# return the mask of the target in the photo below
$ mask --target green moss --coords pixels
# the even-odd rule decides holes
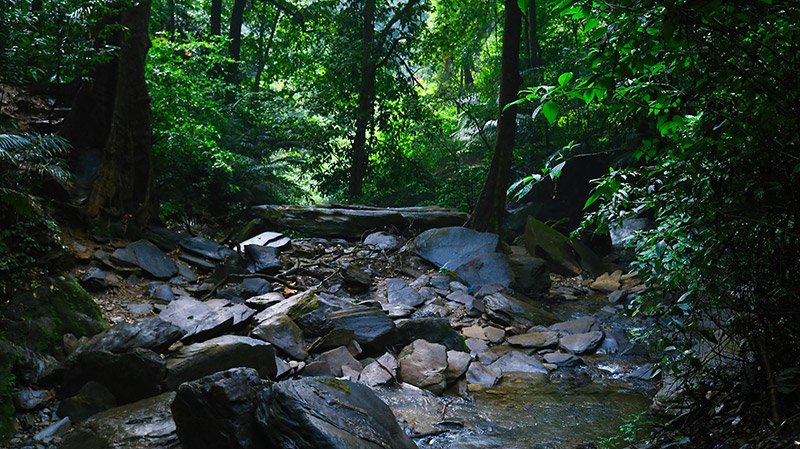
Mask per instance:
[[[318,382],[329,387],[329,388],[341,391],[345,393],[345,395],[350,395],[351,393],[350,385],[344,381],[334,378],[322,377],[314,379]]]
[[[312,312],[318,309],[319,307],[318,297],[313,292],[309,291],[299,299],[299,301],[288,309],[287,314],[290,318],[294,320],[304,315]]]

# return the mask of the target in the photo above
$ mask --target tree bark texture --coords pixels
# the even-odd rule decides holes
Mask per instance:
[[[105,148],[105,155],[88,201],[86,211],[89,219],[94,222],[101,222],[105,219],[118,220],[141,227],[157,215],[158,205],[154,192],[154,177],[151,159],[151,147],[152,141],[150,100],[145,82],[145,58],[151,44],[148,33],[150,10],[150,0],[144,0],[122,12],[120,16],[120,26],[128,32],[122,43],[117,60],[117,80],[114,98],[114,104],[108,141]]]
[[[222,0],[211,0],[210,17],[210,34],[212,35],[221,36],[221,22],[222,4]]]
[[[352,146],[352,157],[348,193],[350,200],[354,199],[362,193],[363,182],[366,172],[367,157],[366,152],[366,137],[368,126],[373,114],[374,104],[376,67],[373,55],[375,0],[365,0],[363,12],[363,22],[361,54],[361,81],[359,89],[356,128]]]
[[[506,196],[516,130],[516,105],[504,107],[517,99],[521,80],[519,72],[519,53],[521,38],[521,13],[516,0],[505,0],[504,27],[502,49],[501,78],[499,97],[500,110],[498,120],[494,152],[489,172],[475,208],[466,225],[472,229],[499,234],[505,210]]]
[[[528,9],[525,16],[526,28],[527,44],[528,68],[540,67],[542,65],[541,54],[541,48],[538,35],[538,29],[536,11],[536,0],[529,0]]]
[[[234,0],[231,16],[230,24],[229,37],[230,42],[229,51],[230,55],[233,60],[238,61],[241,59],[241,33],[243,20],[243,16],[246,3],[246,0]]]

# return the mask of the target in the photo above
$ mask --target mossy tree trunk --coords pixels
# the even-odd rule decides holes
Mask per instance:
[[[141,228],[157,216],[158,204],[154,190],[154,175],[151,160],[152,138],[150,100],[145,82],[145,58],[151,44],[148,33],[150,10],[150,0],[145,0],[127,9],[120,14],[120,24],[126,32],[117,59],[117,76],[110,130],[104,158],[87,203],[86,212],[90,222],[101,223],[105,221],[122,221],[127,225],[134,225]]]

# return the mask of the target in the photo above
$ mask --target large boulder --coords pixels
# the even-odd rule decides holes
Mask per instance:
[[[264,439],[254,417],[257,393],[268,386],[260,379],[258,372],[250,368],[234,368],[226,371],[222,371],[200,379],[182,384],[178,389],[171,407],[177,432],[185,448],[190,449],[257,449],[265,447]]]
[[[375,394],[369,387],[355,383],[328,378],[303,378],[274,384],[271,390],[260,390],[257,400],[256,417],[268,441],[267,447],[302,449],[353,449],[409,449],[416,448],[415,444],[400,428],[392,411]]]
[[[446,386],[446,378],[445,374],[448,364],[447,350],[442,344],[430,343],[425,340],[419,339],[406,346],[401,352],[398,358],[398,375],[402,381],[430,391],[436,394],[441,394]]]
[[[493,370],[502,373],[514,372],[535,373],[546,374],[548,371],[539,360],[532,356],[529,356],[520,352],[511,350],[488,366]]]
[[[335,329],[351,329],[354,333],[354,337],[366,354],[383,353],[385,347],[395,344],[397,337],[397,331],[394,323],[382,310],[370,307],[359,307],[348,310],[342,310],[326,314]]]
[[[503,254],[492,252],[477,255],[458,266],[455,271],[462,280],[475,289],[490,284],[499,284],[507,288],[511,283],[512,279],[512,273],[509,264]]]
[[[182,329],[185,333],[182,341],[187,344],[204,340],[221,335],[235,327],[246,322],[256,311],[242,304],[235,304],[223,299],[210,300],[204,302],[189,298],[181,298],[170,303],[160,312],[159,317],[163,320],[169,322]]]
[[[422,339],[432,343],[437,343],[443,345],[449,350],[467,351],[464,340],[460,333],[452,328],[448,320],[443,318],[431,317],[401,320],[397,324],[398,339],[397,343],[401,345],[407,345],[418,339]]]
[[[561,335],[568,335],[592,332],[601,330],[601,326],[597,319],[588,316],[584,316],[571,320],[554,324],[549,327],[550,330],[557,332]]]
[[[514,298],[505,295],[497,292],[496,294],[488,295],[483,298],[485,306],[486,312],[492,320],[502,325],[514,327],[516,329],[523,332],[532,326],[538,324],[547,325],[559,321],[553,314],[539,306]]]
[[[508,259],[510,266],[514,276],[515,287],[527,292],[541,292],[546,291],[550,288],[551,282],[546,267],[546,261],[540,258],[522,254],[511,254]]]
[[[177,449],[182,446],[175,431],[175,424],[170,409],[175,393],[165,393],[160,395],[120,407],[113,408],[92,416],[64,437],[60,449]]]
[[[244,249],[247,260],[247,270],[252,273],[266,273],[273,274],[279,271],[282,265],[278,249],[270,246],[246,245]]]
[[[207,341],[186,346],[169,355],[166,360],[167,375],[164,383],[167,390],[174,390],[183,382],[192,381],[219,371],[237,367],[247,367],[256,369],[263,378],[275,379],[276,375],[275,354],[273,346],[269,343],[248,337],[229,335],[225,335]]]
[[[183,249],[200,256],[217,262],[222,262],[235,252],[211,240],[201,237],[186,237],[179,242],[180,247]]]
[[[151,276],[157,279],[168,279],[178,273],[178,269],[175,263],[168,257],[154,244],[146,240],[140,240],[125,247],[116,249],[111,255],[111,260],[117,263],[139,267]]]
[[[417,254],[439,267],[453,271],[469,260],[483,254],[495,252],[499,239],[497,234],[485,233],[462,227],[446,227],[448,228],[431,229],[420,234],[410,243]]]
[[[159,355],[152,351],[140,348],[135,348],[127,352],[116,354],[101,350],[84,351],[77,353],[65,362],[63,379],[60,394],[64,396],[74,396],[88,381],[96,381],[105,386],[117,399],[118,403],[123,404],[132,402],[161,393],[161,385],[166,372],[166,363]]]
[[[543,258],[547,261],[553,271],[568,276],[575,276],[586,270],[597,277],[605,271],[603,261],[590,249],[577,240],[570,240],[561,233],[538,220],[531,218],[527,222],[523,236],[526,248],[531,255]]]
[[[604,337],[604,333],[601,331],[591,331],[593,332],[567,335],[561,338],[559,342],[560,347],[574,354],[582,354],[593,350],[600,344]]]

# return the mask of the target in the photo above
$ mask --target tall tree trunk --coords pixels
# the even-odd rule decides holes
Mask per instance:
[[[231,58],[235,61],[240,61],[241,43],[241,33],[243,20],[243,16],[246,3],[246,0],[234,0],[231,16],[229,35],[228,35],[230,42],[229,51]]]
[[[167,22],[166,31],[172,33],[176,31],[176,19],[175,8],[176,10],[175,0],[168,0],[167,2],[169,13],[168,21]]]
[[[368,126],[373,114],[374,104],[376,67],[372,52],[374,37],[374,24],[375,0],[365,0],[363,15],[361,77],[361,82],[359,90],[356,129],[352,147],[352,158],[348,194],[351,200],[362,194],[363,181],[366,171],[366,136]]]
[[[117,59],[117,79],[109,137],[105,150],[105,156],[94,184],[86,208],[87,217],[94,222],[100,222],[104,219],[120,220],[129,225],[144,226],[152,219],[157,217],[158,205],[154,192],[154,178],[151,160],[151,145],[152,141],[150,100],[145,81],[145,58],[151,44],[148,33],[150,10],[150,0],[144,0],[121,13],[119,24],[130,33],[123,41]]]
[[[526,42],[528,62],[528,68],[540,67],[542,65],[541,54],[541,48],[538,33],[538,29],[536,11],[536,0],[529,0],[527,12],[525,16],[526,28]]]
[[[263,42],[263,34],[260,40],[261,48],[259,62],[254,79],[253,92],[259,92],[261,80],[264,68],[269,59],[269,55],[281,14],[281,10],[277,8],[270,35],[265,46]]]
[[[222,4],[222,0],[211,0],[210,19],[210,34],[212,35],[221,36],[221,20]]]
[[[516,130],[516,105],[504,107],[517,99],[521,80],[519,72],[519,53],[521,37],[521,13],[516,0],[505,0],[504,26],[502,49],[501,80],[499,95],[499,104],[500,108],[494,152],[489,172],[475,208],[466,226],[480,231],[491,232],[499,234],[504,214],[509,175],[513,154],[513,148]]]

